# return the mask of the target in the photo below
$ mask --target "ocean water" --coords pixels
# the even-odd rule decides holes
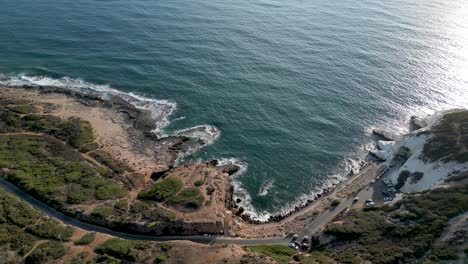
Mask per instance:
[[[235,176],[236,191],[244,206],[259,219],[265,219],[270,214],[289,210],[292,206],[321,191],[325,187],[343,178],[354,163],[351,159],[362,157],[372,140],[369,133],[374,126],[396,131],[405,131],[408,117],[414,114],[423,115],[436,110],[468,106],[468,2],[463,0],[444,1],[440,0],[351,0],[335,1],[313,0],[240,0],[236,1],[152,0],[96,0],[54,1],[0,0],[0,83],[28,82],[117,91],[139,95],[135,101],[147,106],[150,101],[156,112],[166,118],[159,133],[172,133],[199,125],[212,125],[216,135],[208,134],[215,142],[186,159],[222,159],[240,162],[246,167],[242,174]]]

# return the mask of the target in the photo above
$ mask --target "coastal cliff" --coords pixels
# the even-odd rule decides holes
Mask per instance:
[[[407,134],[387,137],[388,133],[374,132],[386,138],[378,142],[378,150],[372,151],[375,156],[384,161],[387,166],[391,166],[396,163],[397,159],[402,161],[401,165],[398,169],[393,171],[388,177],[398,190],[402,192],[416,192],[434,188],[452,181],[461,181],[468,178],[468,110],[451,110],[438,112],[424,118],[419,118],[413,117],[411,120],[412,131]]]

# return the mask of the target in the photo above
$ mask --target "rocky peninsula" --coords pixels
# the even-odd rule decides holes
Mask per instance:
[[[198,137],[192,136],[190,129],[171,135],[162,136],[154,133],[161,118],[150,111],[135,106],[117,95],[89,93],[56,87],[23,87],[0,87],[0,162],[1,176],[21,189],[60,211],[84,221],[121,231],[154,235],[169,235],[220,234],[227,230],[228,207],[232,204],[229,176],[239,169],[234,165],[220,165],[216,161],[179,163],[179,159],[208,143],[210,128],[195,127]]]

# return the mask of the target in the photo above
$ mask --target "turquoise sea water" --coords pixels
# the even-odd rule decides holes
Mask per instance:
[[[170,117],[171,123],[163,129],[165,133],[202,124],[214,125],[222,134],[215,143],[195,154],[193,159],[236,158],[249,168],[235,179],[238,195],[243,194],[243,204],[260,217],[285,210],[344,176],[351,163],[347,159],[361,156],[370,140],[369,131],[373,126],[401,131],[410,115],[429,113],[433,110],[468,106],[468,1],[373,0],[315,1],[244,0],[230,1],[160,0],[115,0],[97,1],[93,0],[55,1],[0,0],[0,72],[3,80],[29,76],[43,82],[97,84],[155,99],[164,99],[177,104],[177,109]]]

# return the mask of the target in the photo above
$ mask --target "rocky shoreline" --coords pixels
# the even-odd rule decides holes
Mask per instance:
[[[139,192],[169,177],[180,178],[189,190],[194,184],[209,194],[201,193],[206,203],[198,211],[170,206],[150,206],[147,210],[163,210],[175,215],[175,220],[160,222],[155,226],[147,216],[131,217],[123,221],[116,217],[105,219],[93,216],[91,211],[94,205],[69,205],[56,208],[83,221],[109,227],[118,230],[127,230],[134,233],[148,233],[156,235],[171,234],[189,235],[210,233],[215,234],[225,231],[223,219],[232,202],[232,190],[229,177],[240,169],[236,164],[220,164],[216,161],[179,163],[180,158],[210,143],[209,139],[190,136],[190,129],[171,135],[162,135],[155,133],[158,121],[150,110],[140,109],[117,95],[107,94],[105,99],[101,93],[76,91],[60,87],[24,85],[20,86],[3,86],[2,95],[5,111],[11,111],[8,101],[27,102],[28,108],[39,109],[43,115],[55,116],[66,119],[79,114],[83,120],[89,119],[98,136],[98,147],[105,150],[121,163],[129,166],[131,171],[110,179],[123,183],[130,194],[123,199],[130,201],[129,209]],[[85,157],[102,167],[93,159],[104,159],[92,151]],[[107,109],[107,114],[103,115],[99,109]],[[200,132],[203,127],[195,127],[196,132]],[[110,131],[117,128],[125,131],[125,136],[120,130]],[[120,215],[122,210],[113,209]],[[105,202],[106,207],[113,203]],[[11,94],[14,99],[7,99]],[[40,132],[33,135],[41,136]],[[72,108],[69,102],[74,102]],[[111,123],[113,128],[108,127]]]

